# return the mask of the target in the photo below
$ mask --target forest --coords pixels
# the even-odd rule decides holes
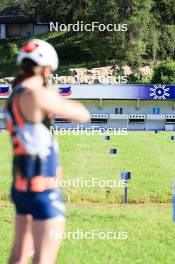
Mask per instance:
[[[0,6],[0,10],[5,9],[3,8],[17,3],[21,5],[27,14],[41,21],[59,21],[66,24],[81,21],[85,23],[90,23],[97,21],[106,25],[110,23],[117,24],[127,24],[127,31],[122,31],[118,32],[114,31],[74,32],[72,31],[59,34],[53,34],[48,38],[55,46],[59,51],[63,64],[71,63],[80,65],[82,64],[87,66],[92,64],[98,66],[110,64],[124,65],[128,65],[132,67],[140,67],[146,65],[153,67],[167,68],[171,71],[175,72],[175,67],[174,63],[175,55],[175,0],[82,0],[55,0],[51,1],[47,0],[23,0],[19,1],[5,0],[1,0]]]

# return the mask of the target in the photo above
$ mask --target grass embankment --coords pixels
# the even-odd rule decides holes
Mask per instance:
[[[102,62],[98,62],[91,57],[91,51],[87,47],[86,39],[80,33],[78,36],[75,34],[60,32],[50,32],[50,33],[37,36],[39,38],[47,41],[51,43],[56,49],[58,53],[60,62],[59,68],[56,73],[60,76],[63,75],[70,75],[69,68],[81,67],[85,67],[89,68],[103,65],[106,65]],[[27,40],[25,39],[20,40],[0,40],[0,55],[1,59],[0,72],[0,78],[10,76],[14,76],[16,68],[16,57],[19,49]]]

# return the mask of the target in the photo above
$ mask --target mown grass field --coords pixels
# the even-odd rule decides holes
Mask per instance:
[[[172,133],[135,132],[131,132],[126,135],[119,135],[111,136],[111,141],[105,141],[103,135],[87,136],[63,135],[58,137],[60,148],[61,163],[63,167],[64,180],[79,178],[88,179],[94,178],[103,179],[114,179],[118,180],[120,171],[132,171],[132,178],[129,183],[129,204],[125,205],[121,204],[122,188],[114,189],[109,189],[109,196],[107,196],[105,188],[62,188],[66,202],[69,196],[70,201],[67,205],[67,231],[83,230],[84,232],[94,230],[98,230],[104,232],[110,231],[121,232],[127,232],[128,239],[124,240],[102,240],[98,239],[82,240],[64,239],[60,256],[58,263],[65,264],[90,264],[106,263],[113,264],[143,264],[147,263],[154,264],[173,264],[175,257],[174,245],[175,243],[175,227],[172,221],[172,184],[175,179],[175,150],[175,142],[170,140]],[[0,263],[5,264],[7,260],[12,240],[12,233],[14,210],[9,198],[9,193],[11,178],[10,174],[11,154],[10,146],[8,137],[6,133],[0,133],[0,205],[1,209],[0,214]],[[117,156],[110,156],[109,151],[110,147],[115,147],[119,150]]]

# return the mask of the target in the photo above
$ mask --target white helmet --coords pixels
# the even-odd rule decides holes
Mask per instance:
[[[31,39],[22,47],[17,57],[17,64],[21,64],[22,60],[26,58],[28,58],[32,60],[38,64],[40,66],[51,66],[52,71],[55,71],[58,67],[59,61],[57,53],[53,46],[47,42],[39,39]]]

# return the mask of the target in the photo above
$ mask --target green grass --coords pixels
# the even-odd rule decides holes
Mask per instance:
[[[61,163],[63,167],[64,180],[81,178],[87,180],[87,179],[96,178],[99,180],[107,180],[112,179],[118,181],[119,177],[121,171],[132,171],[132,178],[129,182],[129,203],[135,203],[158,202],[160,203],[171,202],[172,196],[172,184],[175,179],[174,170],[175,172],[175,157],[174,146],[175,142],[170,139],[171,133],[163,133],[155,134],[152,132],[131,132],[126,135],[116,135],[111,137],[111,141],[104,141],[104,137],[99,135],[91,136],[80,136],[72,135],[58,136],[59,140],[60,148]],[[86,201],[104,203],[121,203],[121,196],[123,192],[123,188],[99,188],[96,186],[93,188],[62,188],[66,199],[69,195],[72,202]],[[0,168],[0,199],[4,200],[8,199],[11,176],[11,151],[8,137],[6,133],[2,133],[0,137],[0,158],[2,166]],[[108,155],[110,147],[116,147],[118,150],[118,154],[113,156]],[[107,198],[107,191],[109,191],[109,195]]]
[[[132,178],[129,183],[129,205],[121,205],[122,189],[111,189],[108,198],[105,189],[101,188],[63,188],[63,193],[66,201],[68,196],[70,197],[70,204],[66,203],[67,207],[67,231],[76,231],[77,229],[87,231],[98,230],[104,232],[110,231],[123,232],[127,232],[128,236],[128,240],[101,240],[96,238],[95,240],[81,240],[65,239],[63,243],[59,260],[57,263],[65,264],[69,263],[76,264],[96,264],[100,263],[105,264],[132,264],[170,264],[174,263],[175,254],[174,249],[175,228],[172,219],[172,207],[170,203],[172,198],[172,184],[174,179],[175,163],[174,141],[170,140],[172,133],[166,133],[162,132],[158,134],[151,132],[129,132],[128,135],[112,136],[110,141],[105,141],[103,135],[87,136],[78,136],[72,135],[58,136],[61,160],[65,180],[78,178],[89,179],[93,178],[104,179],[119,179],[119,173],[123,170],[132,172]],[[0,204],[1,208],[0,213],[0,264],[5,264],[8,257],[12,240],[12,236],[14,211],[13,207],[9,200],[9,194],[11,179],[11,150],[9,140],[7,133],[1,133],[0,136]],[[110,156],[109,151],[110,147],[115,147],[119,150],[117,156]]]
[[[75,264],[107,264],[143,264],[147,263],[152,264],[170,264],[174,263],[175,254],[174,247],[175,228],[171,218],[171,205],[151,205],[143,206],[137,205],[105,207],[105,206],[92,206],[92,204],[87,204],[83,206],[75,206],[67,208],[67,227],[66,232],[74,232],[78,230],[85,232],[96,230],[103,232],[127,232],[128,239],[124,240],[101,240],[97,238],[88,240],[84,239],[83,240],[65,239],[63,242],[59,259],[57,263],[66,264],[70,263]],[[12,240],[12,222],[14,214],[13,209],[7,206],[1,209],[0,220],[0,238],[1,236],[0,249],[1,255],[0,260],[0,264],[5,264],[7,260]]]
[[[150,202],[170,202],[172,197],[172,183],[175,178],[174,172],[175,170],[175,161],[174,142],[170,140],[171,133],[165,133],[155,134],[152,132],[131,132],[126,135],[111,136],[111,141],[104,141],[104,136],[60,136],[59,140],[61,152],[61,158],[63,166],[65,178],[70,179],[80,177],[87,179],[94,177],[101,179],[114,179],[119,180],[120,171],[132,171],[132,178],[129,183],[129,201],[133,203]],[[73,191],[79,195],[78,199],[99,202],[120,202],[121,190],[112,190],[107,201],[104,189],[99,190],[97,188],[91,191],[89,190],[75,190]],[[116,147],[119,153],[115,156],[110,156],[109,151],[110,147]],[[72,198],[74,201],[74,194],[72,194]]]

